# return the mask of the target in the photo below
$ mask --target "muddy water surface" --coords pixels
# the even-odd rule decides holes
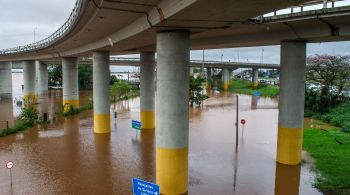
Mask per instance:
[[[139,98],[118,103],[116,107],[118,118],[114,119],[112,113],[111,118],[112,133],[108,134],[97,135],[93,133],[93,115],[91,111],[87,111],[77,116],[66,118],[54,117],[55,110],[59,108],[62,102],[61,91],[52,91],[50,96],[41,97],[38,110],[42,112],[49,112],[51,123],[47,125],[40,125],[21,133],[0,138],[0,194],[132,194],[132,185],[131,181],[133,177],[155,182],[155,141],[154,132],[150,131],[138,132],[131,128],[131,119],[139,120]],[[289,194],[294,195],[298,194],[312,195],[321,194],[312,187],[313,175],[308,165],[298,166],[285,166],[275,163],[278,112],[277,107],[277,100],[262,98],[253,99],[249,96],[239,96],[239,119],[244,118],[247,122],[243,130],[240,124],[239,129],[239,142],[237,150],[235,146],[235,119],[236,105],[234,95],[221,93],[212,93],[210,98],[205,101],[203,108],[190,108],[189,194],[207,194],[268,195],[272,194],[283,195]],[[17,108],[12,107],[2,102],[0,106],[2,117],[7,114],[13,116]],[[9,159],[16,163],[12,171],[13,177],[13,184],[11,189],[9,177],[9,172],[4,166]],[[92,95],[86,92],[81,94],[81,105]],[[111,106],[111,112],[115,109]]]

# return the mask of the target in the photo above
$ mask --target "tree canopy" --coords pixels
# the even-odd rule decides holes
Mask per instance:
[[[328,55],[315,55],[307,58],[307,71],[306,75],[308,86],[313,85],[314,87],[309,87],[306,91],[306,107],[312,107],[311,109],[322,112],[327,112],[330,108],[335,106],[344,101],[347,95],[350,85],[350,56],[346,55],[341,56],[341,55],[334,56]]]

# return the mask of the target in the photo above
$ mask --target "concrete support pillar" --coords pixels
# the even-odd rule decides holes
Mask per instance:
[[[142,129],[154,129],[155,127],[155,53],[153,52],[141,52],[140,57],[140,111],[140,115],[142,127]]]
[[[230,83],[229,74],[229,70],[226,68],[225,67],[222,71],[222,78],[223,90],[226,91],[228,90]]]
[[[288,41],[281,43],[281,58],[280,87],[279,110],[278,138],[277,149],[277,162],[289,165],[298,165],[301,161],[302,139],[303,133],[304,111],[305,81],[306,57],[306,43],[299,41]]]
[[[210,90],[212,87],[212,68],[208,67],[207,70],[207,78],[206,89]]]
[[[37,100],[35,88],[36,79],[36,75],[35,70],[36,70],[35,65],[35,61],[33,60],[29,60],[27,61],[23,61],[23,70],[24,92],[24,101],[26,104],[29,103],[36,103]]]
[[[12,63],[10,62],[0,62],[0,99],[4,99],[11,98],[12,96]]]
[[[253,68],[252,71],[252,85],[253,87],[257,87],[258,85],[258,68]]]
[[[190,75],[193,75],[194,73],[194,67],[190,67]]]
[[[110,80],[109,57],[109,51],[100,51],[96,52],[93,52],[93,96],[94,118],[94,133],[110,133],[110,107],[109,84]]]
[[[43,94],[47,94],[48,92],[48,75],[47,64],[44,64],[38,60],[36,60],[36,74],[37,88],[37,92],[39,95]]]
[[[70,106],[75,109],[79,108],[79,98],[78,77],[78,59],[75,57],[66,57],[62,59],[62,63],[63,87],[63,101],[64,111],[66,111],[71,108],[70,107]]]
[[[188,147],[189,125],[189,67],[190,61],[189,36],[189,32],[185,31],[166,31],[157,34],[157,72],[156,119],[156,179],[162,194],[185,194],[188,190]]]

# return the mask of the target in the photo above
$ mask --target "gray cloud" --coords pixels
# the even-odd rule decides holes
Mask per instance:
[[[34,28],[36,32],[36,40],[42,39],[50,35],[62,25],[68,17],[75,4],[75,0],[0,0],[0,22],[1,26],[0,31],[0,48],[7,48],[32,43],[34,39]]]

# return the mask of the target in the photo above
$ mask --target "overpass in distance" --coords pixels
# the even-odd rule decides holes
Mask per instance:
[[[273,0],[256,1],[230,0],[215,1],[211,0],[144,0],[136,1],[126,0],[122,1],[112,0],[78,0],[69,18],[54,34],[43,40],[31,44],[0,50],[0,94],[12,94],[10,74],[13,62],[22,61],[24,69],[24,99],[35,99],[36,93],[47,93],[47,66],[44,62],[61,62],[63,71],[63,104],[70,104],[75,108],[79,107],[77,69],[78,59],[89,59],[86,63],[91,63],[90,57],[92,56],[93,74],[94,133],[110,133],[109,68],[113,61],[112,55],[131,54],[140,53],[140,60],[128,61],[131,65],[140,65],[140,116],[143,129],[156,129],[156,179],[162,194],[185,194],[188,190],[188,139],[189,133],[188,120],[189,116],[188,105],[189,66],[202,66],[202,61],[190,61],[190,50],[273,45],[281,45],[279,114],[278,127],[277,162],[288,165],[296,165],[301,163],[302,136],[304,109],[304,91],[306,64],[306,43],[350,40],[350,5],[340,6],[345,1]],[[224,68],[222,73],[224,89],[229,85],[228,67],[235,66],[234,62],[227,63],[206,62],[208,78],[211,74],[211,67],[217,65]],[[246,66],[254,68],[253,85],[256,86],[259,64],[251,64]],[[115,64],[127,62],[116,58]],[[157,63],[157,80],[155,84],[155,68]],[[35,89],[36,76],[38,81],[38,90]],[[157,97],[155,101],[155,85],[157,86]],[[157,62],[154,57],[157,51]]]
[[[190,60],[190,67],[194,67],[215,68],[228,68],[232,69],[241,68],[253,68],[274,69],[279,69],[279,64],[265,63],[254,63],[244,62],[216,61],[208,61],[194,60]],[[110,57],[109,64],[112,66],[140,66],[140,58],[130,58],[114,57]],[[39,60],[44,64],[62,64],[62,60],[60,59],[49,59],[45,60]],[[91,64],[93,63],[91,58],[80,58],[78,61],[79,64]],[[19,61],[12,62],[12,68],[15,69],[22,69],[24,64]]]

